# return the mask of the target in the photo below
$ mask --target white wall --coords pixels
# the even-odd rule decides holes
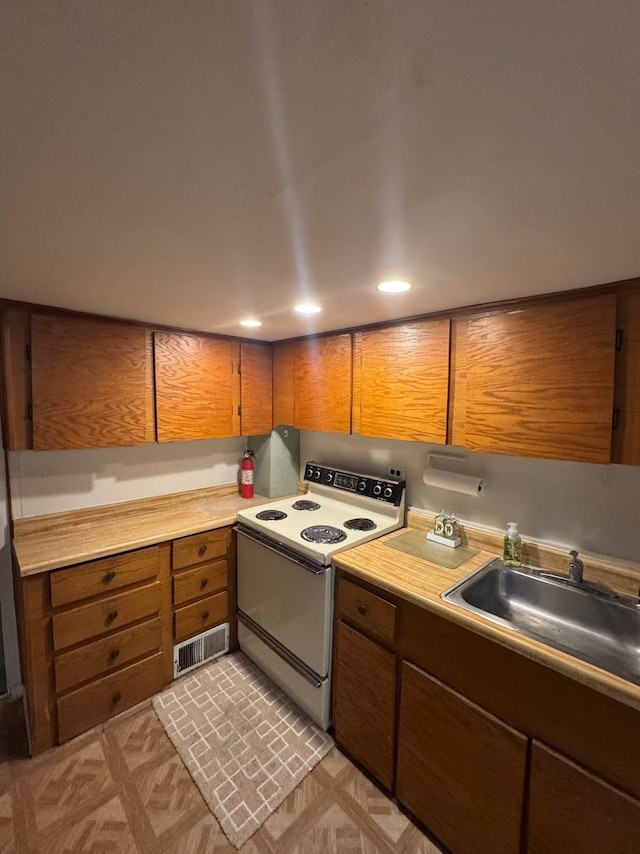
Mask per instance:
[[[9,530],[8,505],[7,501],[5,469],[3,455],[0,461],[0,605],[2,616],[2,630],[7,687],[7,691],[10,696],[19,696],[22,691],[19,651],[13,585],[11,545]]]
[[[301,467],[307,459],[370,473],[386,474],[387,465],[395,465],[406,470],[408,504],[436,512],[442,509],[452,510],[463,520],[503,531],[508,521],[517,521],[524,539],[529,537],[564,546],[640,562],[640,467],[595,465],[467,452],[459,448],[324,433],[301,432]],[[429,452],[461,453],[466,455],[466,462],[450,469],[485,477],[487,482],[485,492],[478,498],[425,486],[421,479]]]
[[[132,447],[74,450],[9,452],[9,472],[13,515],[16,519],[208,487],[236,481],[242,451],[248,446],[245,436],[228,439],[152,444]]]

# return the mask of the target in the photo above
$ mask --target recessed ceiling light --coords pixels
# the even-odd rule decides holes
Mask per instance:
[[[391,280],[385,281],[377,285],[378,290],[385,293],[399,293],[407,291],[412,287],[411,283],[403,280]]]
[[[313,314],[318,313],[322,310],[319,305],[310,303],[300,304],[295,306],[295,311],[301,314]]]
[[[260,320],[252,318],[247,318],[240,321],[240,325],[247,327],[261,327],[262,323]]]

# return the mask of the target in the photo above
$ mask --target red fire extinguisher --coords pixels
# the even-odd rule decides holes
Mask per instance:
[[[254,490],[254,464],[255,458],[253,450],[246,450],[243,455],[241,466],[241,496],[244,498],[252,498]]]

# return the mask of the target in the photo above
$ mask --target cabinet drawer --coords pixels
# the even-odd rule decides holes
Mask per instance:
[[[394,643],[396,627],[396,606],[351,582],[341,579],[339,584],[338,599],[338,614],[353,624],[361,628],[366,632],[388,643]]]
[[[199,534],[173,541],[173,569],[178,569],[202,562],[225,556],[228,550],[231,538],[231,532],[229,528],[221,528],[216,530]]]
[[[197,601],[190,605],[177,609],[175,613],[175,641],[179,642],[199,633],[227,619],[228,615],[228,595],[226,591]]]
[[[95,602],[52,616],[54,648],[57,651],[82,642],[158,613],[161,606],[161,585],[157,582],[150,585],[123,593],[103,598]]]
[[[198,566],[175,575],[173,579],[174,605],[180,605],[203,596],[226,588],[228,579],[227,564],[226,559]]]
[[[59,741],[63,742],[81,733],[159,692],[163,685],[163,653],[159,653],[67,694],[57,701]]]
[[[160,559],[160,553],[158,545],[147,548],[77,565],[50,573],[52,607],[56,607],[70,604],[99,594],[111,592],[128,585],[154,579],[158,574]]]
[[[133,660],[158,651],[161,647],[162,625],[160,618],[156,618],[148,622],[125,629],[93,642],[57,656],[55,662],[56,692],[62,693],[90,679],[99,677]]]

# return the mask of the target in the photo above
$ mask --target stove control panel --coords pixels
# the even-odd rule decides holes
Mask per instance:
[[[374,478],[356,473],[332,469],[313,462],[308,462],[305,467],[304,479],[312,483],[318,483],[348,492],[364,496],[397,506],[401,503],[405,482],[385,479]]]

